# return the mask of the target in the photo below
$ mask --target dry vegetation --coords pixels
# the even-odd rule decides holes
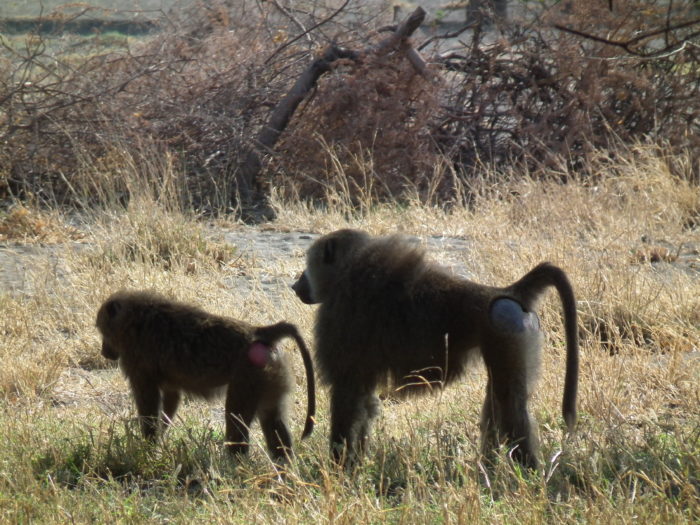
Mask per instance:
[[[172,30],[146,41],[102,36],[84,40],[79,53],[58,38],[4,39],[0,65],[0,261],[0,322],[0,522],[414,523],[696,523],[700,518],[700,191],[698,187],[698,62],[696,47],[671,48],[654,60],[572,35],[528,30],[521,39],[503,37],[488,45],[477,37],[434,63],[444,76],[434,87],[412,73],[398,53],[377,62],[339,62],[301,107],[257,181],[268,194],[277,215],[264,230],[321,233],[349,225],[380,234],[400,231],[424,239],[445,236],[444,248],[431,248],[431,257],[482,283],[506,284],[543,259],[565,267],[577,291],[581,338],[580,422],[577,435],[565,440],[560,408],[564,363],[560,307],[553,294],[542,307],[547,356],[535,401],[546,462],[544,475],[527,475],[504,463],[488,475],[478,463],[478,417],[486,379],[480,367],[447,392],[407,403],[386,400],[367,459],[352,477],[338,471],[328,460],[327,398],[321,388],[317,431],[298,448],[286,482],[276,479],[256,428],[251,458],[235,463],[222,452],[223,403],[187,402],[164,441],[151,447],[139,437],[127,385],[116,368],[100,356],[95,309],[108,294],[122,287],[150,288],[220,313],[263,324],[284,318],[297,323],[310,341],[314,310],[300,303],[287,288],[303,265],[303,243],[274,258],[225,242],[224,232],[252,232],[228,213],[239,155],[314,51],[332,39],[360,49],[379,37],[356,29],[373,18],[357,5],[350,19],[335,19],[277,53],[279,46],[333,10],[281,12],[274,1],[248,5],[233,22],[222,3],[170,20]],[[603,11],[556,19],[590,32],[615,23],[605,36],[620,41],[634,33],[638,2],[616,0],[614,17]],[[297,437],[305,403],[302,364],[293,358],[298,379],[292,422]],[[10,261],[22,261],[23,279],[8,281]],[[657,5],[647,19],[664,25],[664,10]],[[668,31],[664,37],[671,47],[684,35]],[[631,51],[647,54],[649,43],[641,40]]]
[[[481,369],[441,395],[409,403],[386,402],[369,458],[355,476],[347,478],[328,463],[326,400],[321,394],[318,431],[300,445],[287,483],[276,482],[262,447],[257,447],[249,460],[236,464],[221,454],[222,407],[190,402],[164,442],[150,449],[137,435],[127,387],[119,372],[98,355],[99,343],[94,324],[95,307],[112,291],[124,286],[152,288],[219,312],[263,323],[283,317],[297,322],[310,337],[313,311],[295,299],[286,286],[304,264],[301,247],[286,258],[268,259],[222,245],[220,231],[245,227],[222,223],[207,225],[153,200],[132,201],[126,210],[95,213],[83,218],[81,250],[60,248],[60,268],[48,255],[35,257],[25,285],[32,293],[2,293],[0,400],[0,497],[3,521],[81,522],[161,520],[327,522],[445,522],[540,523],[544,521],[677,523],[696,521],[700,516],[700,368],[699,191],[674,175],[657,153],[641,147],[613,164],[607,158],[594,185],[573,177],[567,185],[522,176],[481,186],[469,208],[456,207],[448,211],[419,204],[383,205],[365,211],[334,205],[321,213],[299,202],[276,201],[278,218],[269,229],[320,232],[349,225],[380,233],[402,231],[422,237],[441,235],[467,240],[469,250],[432,252],[432,256],[484,282],[507,283],[540,259],[549,259],[568,269],[578,293],[582,338],[581,419],[577,436],[565,442],[559,408],[563,376],[563,337],[558,303],[551,296],[541,312],[547,335],[547,359],[534,407],[540,423],[548,469],[543,477],[521,475],[505,465],[487,479],[478,466],[478,412],[485,380]],[[2,218],[3,232],[17,223],[23,242],[41,241],[49,223],[56,242],[69,242],[75,231],[65,217],[27,210],[37,227],[34,233],[11,212]],[[638,260],[637,251],[656,246],[666,246],[679,257],[675,262]],[[303,382],[298,380],[293,423],[298,432],[304,405]],[[262,292],[262,278],[278,283],[275,294]],[[252,282],[252,289],[237,286],[243,278]],[[301,363],[294,364],[301,379]]]
[[[526,23],[502,26],[498,31],[464,33],[459,41],[441,42],[422,51],[434,75],[431,82],[416,73],[400,50],[379,57],[364,52],[355,60],[337,60],[296,112],[274,151],[266,151],[255,185],[259,195],[268,196],[271,186],[302,198],[322,201],[343,189],[352,201],[405,199],[416,194],[425,202],[454,202],[459,187],[480,177],[484,167],[501,170],[516,164],[536,174],[565,176],[569,167],[581,174],[593,174],[590,162],[598,150],[645,141],[665,144],[667,152],[688,157],[692,169],[673,168],[697,181],[700,170],[700,56],[697,45],[699,21],[690,0],[667,4],[632,0],[618,0],[612,12],[601,2],[592,6],[557,2],[534,13]],[[39,34],[0,38],[0,195],[44,202],[95,207],[116,194],[123,203],[139,189],[127,187],[123,167],[180,176],[168,179],[184,208],[212,212],[228,211],[235,205],[241,166],[274,107],[290,89],[301,72],[331,44],[358,52],[369,49],[387,35],[379,27],[390,21],[388,11],[369,1],[350,4],[339,14],[310,0],[290,12],[278,3],[241,2],[232,12],[229,1],[195,2],[184,12],[172,11],[159,22],[165,29],[152,38],[118,38],[111,33],[80,40]],[[339,169],[345,173],[346,189],[332,175]],[[553,29],[553,23],[590,36]],[[414,38],[417,47],[428,36],[421,33]]]

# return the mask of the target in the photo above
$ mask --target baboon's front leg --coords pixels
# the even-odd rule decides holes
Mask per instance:
[[[179,406],[181,399],[181,394],[179,390],[163,390],[162,415],[162,420],[164,425],[170,425],[172,422]]]
[[[334,461],[340,465],[350,468],[355,464],[358,454],[362,454],[364,433],[369,432],[369,424],[367,420],[366,395],[356,388],[347,384],[345,385],[334,385],[331,395],[331,451]]]
[[[150,440],[155,440],[158,428],[158,418],[161,401],[161,397],[159,389],[156,383],[147,377],[131,378],[130,381],[139,417],[139,421],[142,433],[144,437]]]

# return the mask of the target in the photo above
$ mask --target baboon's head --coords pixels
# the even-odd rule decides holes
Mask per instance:
[[[119,316],[124,307],[121,301],[113,295],[102,304],[98,311],[96,321],[96,325],[101,334],[103,339],[101,352],[104,357],[111,360],[118,360],[120,356],[118,349],[118,345],[114,345],[113,343],[119,322]]]
[[[307,252],[306,261],[306,268],[298,279],[292,286],[299,299],[306,304],[315,304],[323,302],[332,291],[340,271],[358,250],[369,242],[370,236],[365,232],[358,230],[342,229],[323,236],[314,242]]]

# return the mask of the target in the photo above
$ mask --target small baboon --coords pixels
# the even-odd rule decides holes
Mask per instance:
[[[307,378],[307,415],[302,438],[308,436],[313,429],[315,410],[315,386],[312,362],[307,348],[294,324],[282,322],[267,326],[254,326],[244,322],[211,314],[191,305],[173,301],[155,293],[144,291],[120,291],[109,297],[98,310],[96,325],[103,337],[102,356],[112,360],[119,360],[120,367],[129,382],[140,418],[142,432],[146,438],[154,439],[158,431],[159,418],[165,426],[172,421],[184,392],[209,399],[226,387],[226,440],[228,449],[235,453],[248,451],[249,427],[255,417],[259,419],[270,454],[276,462],[282,462],[291,451],[292,441],[286,418],[287,404],[293,380],[285,355],[274,347],[282,337],[291,337],[296,341],[304,362]]]
[[[540,264],[515,283],[504,288],[486,286],[460,278],[426,261],[424,249],[399,236],[373,238],[363,231],[340,230],[318,239],[308,250],[306,268],[292,288],[305,304],[320,303],[315,322],[316,360],[322,382],[330,386],[331,404],[331,446],[336,462],[351,464],[366,446],[371,420],[377,414],[378,401],[375,392],[377,385],[391,383],[401,394],[430,390],[430,386],[448,384],[462,375],[471,357],[481,354],[487,368],[488,380],[481,421],[482,451],[487,457],[504,441],[514,447],[512,454],[517,461],[529,467],[538,468],[539,441],[535,423],[528,410],[528,404],[540,366],[541,336],[538,317],[534,310],[538,298],[549,285],[558,289],[564,308],[567,357],[563,402],[563,414],[570,431],[575,425],[578,370],[577,315],[574,294],[565,272],[549,263]]]

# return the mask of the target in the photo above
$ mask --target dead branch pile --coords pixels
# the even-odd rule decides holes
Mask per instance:
[[[289,178],[293,179],[298,192],[303,196],[324,197],[341,192],[354,198],[377,198],[400,197],[406,194],[406,190],[423,192],[429,189],[431,172],[438,152],[431,140],[428,125],[437,108],[436,87],[416,72],[403,53],[398,52],[383,56],[369,55],[359,62],[347,60],[338,62],[333,72],[323,79],[311,100],[299,112],[288,128],[274,158],[273,179],[277,185],[289,183]]]
[[[585,171],[593,151],[648,139],[688,153],[693,163],[683,174],[700,174],[700,20],[694,21],[693,0],[649,4],[643,0],[616,0],[611,11],[608,3],[557,2],[558,7],[532,17],[528,25],[514,24],[488,31],[471,31],[442,45],[421,50],[435,76],[431,82],[418,74],[404,43],[386,55],[364,53],[384,37],[368,31],[387,22],[387,17],[373,20],[362,11],[371,4],[355,3],[326,8],[311,0],[290,10],[278,2],[195,2],[185,15],[163,17],[161,33],[151,39],[135,41],[100,35],[74,43],[30,33],[23,41],[0,38],[0,195],[90,205],[100,201],[106,180],[128,199],[125,164],[149,178],[177,174],[184,204],[199,209],[226,209],[234,201],[241,169],[253,149],[258,147],[260,170],[255,169],[255,189],[281,185],[303,197],[326,198],[340,188],[352,200],[397,198],[418,193],[425,198],[450,199],[454,175],[466,177],[481,173],[484,163],[499,168],[551,169],[565,166]],[[331,46],[351,50],[353,59],[337,59],[299,106],[274,146],[256,144],[274,109],[312,62]]]
[[[666,7],[633,0],[615,2],[612,13],[605,3],[567,2],[569,11],[552,10],[542,15],[545,26],[510,27],[500,40],[476,31],[463,46],[442,55],[440,61],[452,83],[444,93],[443,110],[431,133],[447,156],[467,172],[482,169],[482,163],[503,167],[526,164],[530,171],[568,166],[584,171],[594,151],[646,139],[669,145],[672,150],[689,152],[695,163],[693,168],[696,178],[700,171],[700,45],[700,19],[678,30],[672,27],[692,19],[690,2],[670,13]],[[553,29],[551,23],[563,28],[576,28],[579,34]],[[594,40],[594,35],[606,35],[608,39]]]

